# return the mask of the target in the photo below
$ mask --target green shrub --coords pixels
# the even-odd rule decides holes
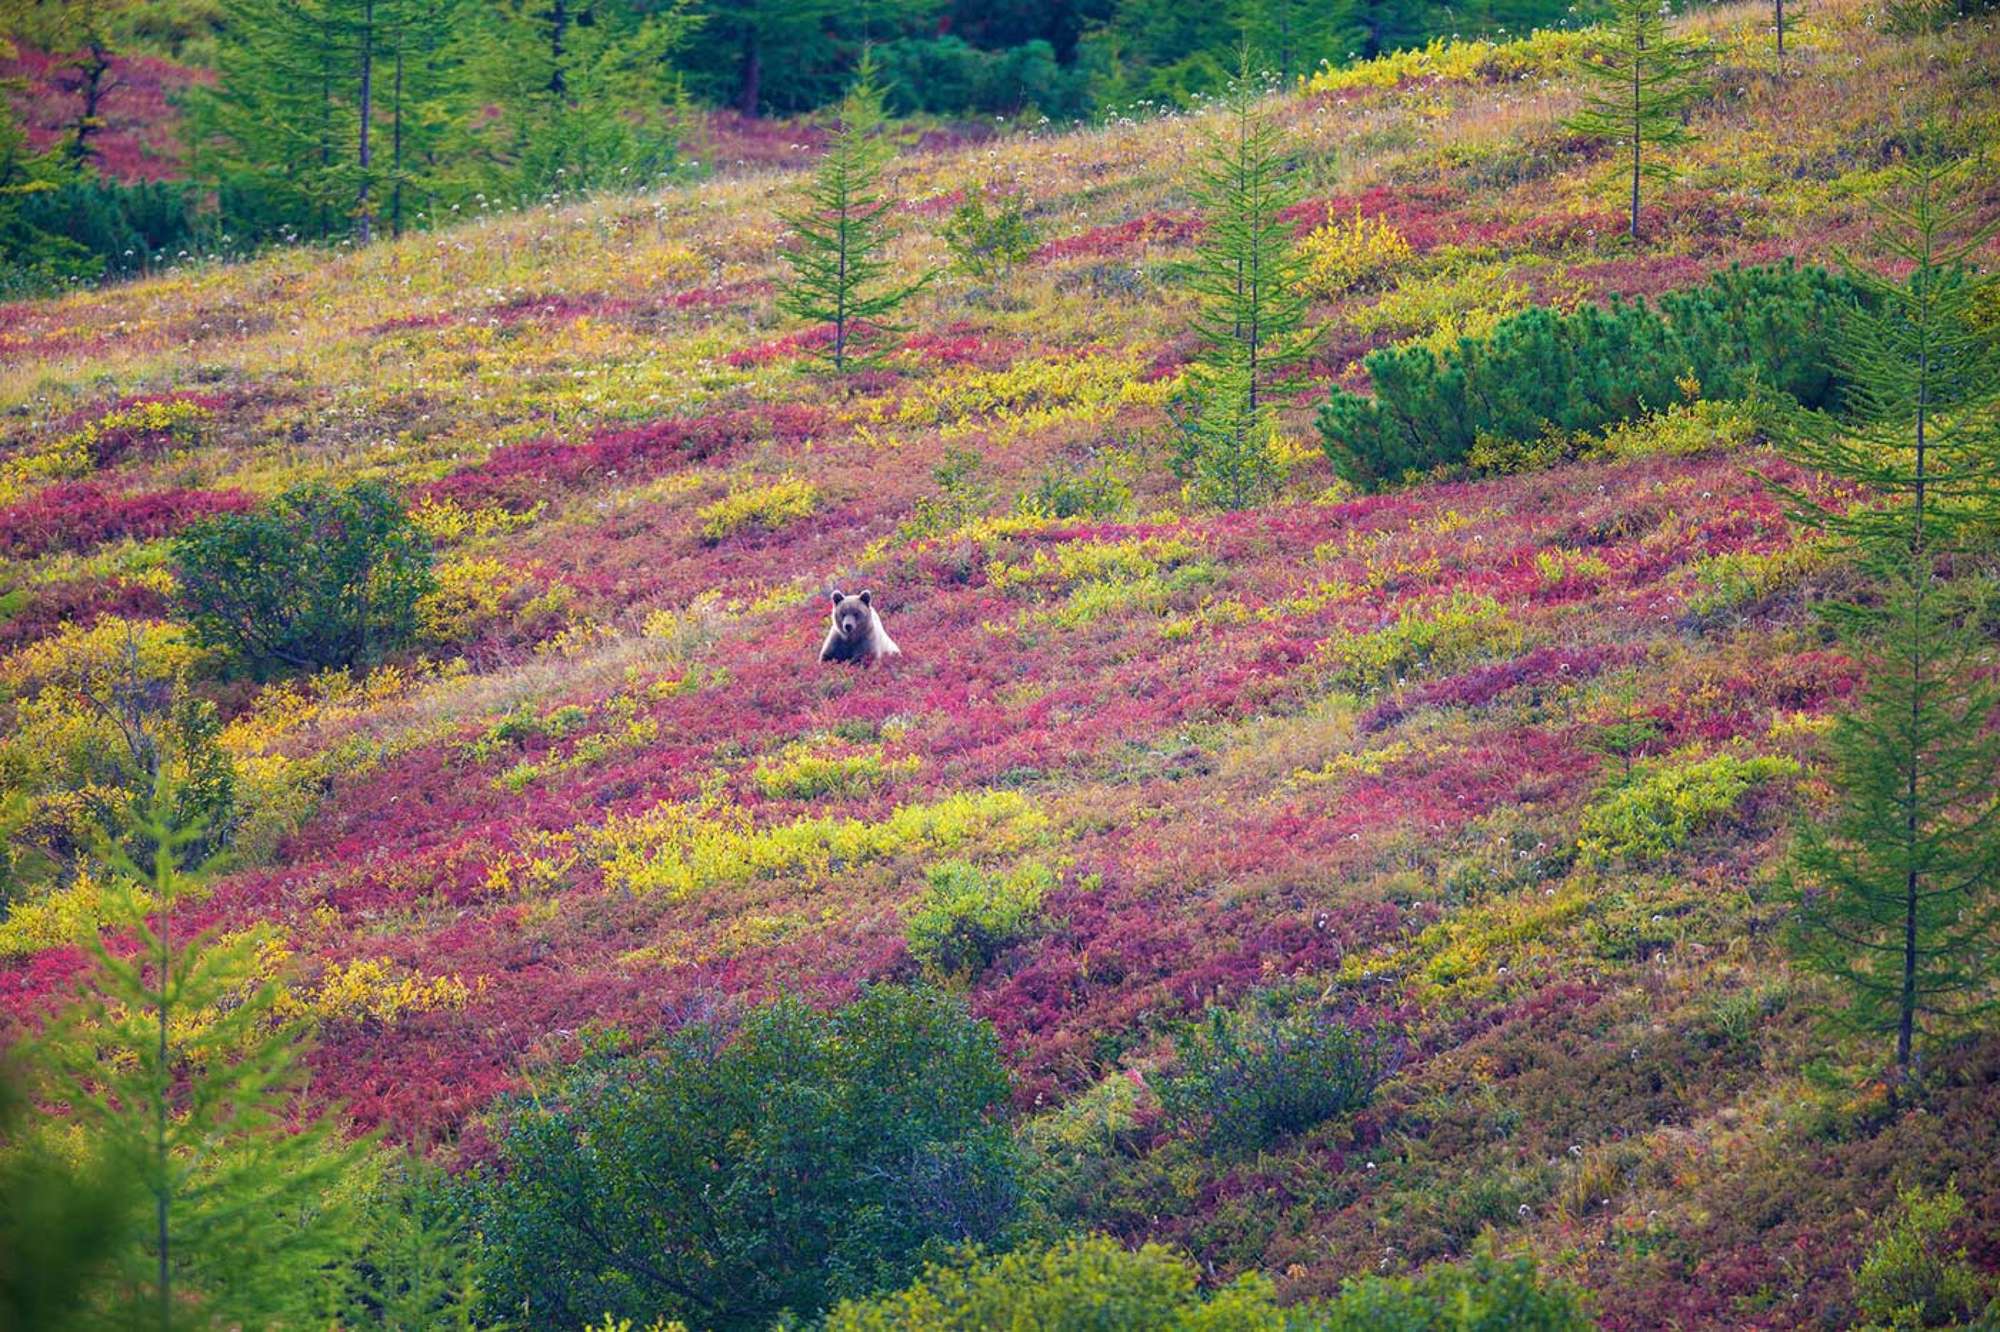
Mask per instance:
[[[1273,996],[1258,996],[1242,1010],[1210,1009],[1205,1022],[1185,1028],[1175,1039],[1178,1070],[1161,1081],[1160,1099],[1169,1119],[1198,1133],[1214,1149],[1255,1150],[1282,1136],[1309,1129],[1338,1114],[1367,1105],[1378,1081],[1398,1063],[1399,1049],[1380,1031],[1361,1031],[1329,1014],[1309,1007],[1285,1013]]]
[[[991,964],[1002,951],[1036,932],[1043,897],[1057,885],[1056,875],[1040,862],[1026,861],[1002,879],[963,860],[949,860],[929,869],[927,890],[906,926],[909,951],[929,971],[946,975],[975,974]]]
[[[1532,1258],[1498,1259],[1489,1244],[1482,1243],[1467,1262],[1435,1267],[1414,1278],[1367,1278],[1345,1282],[1339,1295],[1304,1324],[1318,1332],[1589,1332],[1597,1325],[1584,1309],[1581,1294],[1563,1282],[1541,1283]]]
[[[1132,506],[1131,488],[1106,465],[1100,465],[1088,472],[1075,469],[1049,470],[1042,473],[1033,488],[1016,498],[1016,511],[1024,516],[1062,520],[1080,517],[1115,517],[1123,514]]]
[[[476,1180],[475,1221],[487,1247],[487,1307],[492,1316],[539,1327],[577,1327],[608,1313],[646,1323],[680,1317],[705,1328],[765,1328],[785,1310],[809,1317],[835,1299],[902,1284],[953,1245],[1003,1240],[1017,1208],[1016,1159],[1011,1137],[996,1115],[1009,1093],[996,1035],[958,1000],[934,991],[877,987],[830,1014],[786,998],[750,1012],[731,1037],[712,1021],[691,1022],[654,1056],[588,1058],[558,1087],[502,1108],[497,1166]]]
[[[1728,270],[1698,288],[1666,294],[1655,305],[1617,302],[1568,314],[1536,308],[1503,320],[1486,337],[1466,338],[1441,353],[1422,345],[1379,349],[1365,357],[1373,398],[1335,387],[1318,418],[1324,446],[1340,475],[1359,485],[1377,486],[1415,471],[1467,462],[1476,442],[1540,440],[1550,432],[1578,435],[1669,408],[1695,390],[1708,399],[1741,399],[1759,384],[1815,409],[1833,406],[1840,386],[1828,355],[1840,311],[1859,297],[1853,284],[1818,269],[1787,267]]]
[[[1578,837],[1579,860],[1587,866],[1617,862],[1644,863],[1663,859],[1734,811],[1748,789],[1761,783],[1797,777],[1803,770],[1798,762],[1781,756],[1742,757],[1724,752],[1706,759],[1674,758],[1638,769],[1631,780],[1616,785],[1584,811]]]
[[[1691,566],[1696,588],[1687,598],[1687,610],[1694,615],[1708,616],[1737,611],[1764,601],[1830,567],[1835,553],[1830,543],[1805,536],[1784,547],[1768,552],[1728,552],[1703,558]]]
[[[1947,1235],[1966,1209],[1953,1181],[1942,1193],[1932,1194],[1914,1186],[1899,1191],[1896,1207],[1883,1221],[1880,1234],[1854,1274],[1853,1291],[1857,1310],[1870,1328],[1907,1329],[1959,1326],[1987,1305],[1991,1284],[1968,1262],[1966,1249],[1947,1250]]]
[[[172,555],[182,612],[202,643],[227,649],[258,670],[273,666],[309,670],[349,667],[408,641],[418,629],[417,603],[433,589],[430,547],[392,491],[378,482],[363,482],[343,490],[316,483],[294,488],[256,513],[219,515],[193,524],[175,539]]]
[[[1363,690],[1391,684],[1422,667],[1445,673],[1485,658],[1519,649],[1523,632],[1504,607],[1490,596],[1458,589],[1443,599],[1405,604],[1394,622],[1374,632],[1332,639],[1323,650],[1340,682]]]
[[[1026,217],[1026,195],[1018,190],[1003,190],[972,182],[962,190],[962,202],[955,208],[942,229],[942,237],[953,258],[954,266],[962,273],[982,283],[999,284],[1032,255],[1039,242],[1036,230]]]
[[[1541,1283],[1534,1262],[1526,1256],[1503,1261],[1483,1242],[1465,1263],[1438,1266],[1417,1277],[1350,1279],[1330,1301],[1280,1308],[1270,1279],[1253,1273],[1202,1297],[1195,1264],[1157,1243],[1128,1250],[1109,1237],[1091,1234],[994,1256],[971,1253],[927,1269],[920,1281],[894,1294],[838,1305],[826,1319],[826,1332],[985,1332],[989,1328],[1041,1332],[1587,1332],[1595,1326],[1576,1291],[1564,1282]]]
[[[1246,1277],[1204,1302],[1196,1287],[1197,1271],[1192,1263],[1157,1243],[1129,1251],[1110,1237],[1090,1235],[994,1256],[970,1254],[948,1265],[931,1265],[918,1282],[891,1295],[838,1305],[827,1318],[826,1332],[984,1332],[988,1329],[1032,1329],[1036,1332],[1166,1332],[1170,1330],[1279,1329],[1288,1326],[1266,1278]]]

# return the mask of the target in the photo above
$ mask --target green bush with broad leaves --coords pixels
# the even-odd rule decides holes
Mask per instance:
[[[317,483],[296,487],[258,511],[217,516],[193,524],[176,537],[172,555],[181,609],[202,643],[228,650],[258,672],[274,668],[310,671],[356,666],[408,642],[418,632],[418,603],[434,588],[431,547],[396,494],[382,483],[367,481],[343,489]]]
[[[834,1300],[903,1284],[956,1245],[1005,1241],[1019,1202],[1015,1146],[998,1113],[1009,1092],[994,1030],[945,993],[882,986],[829,1013],[788,997],[748,1012],[733,1031],[716,1019],[690,1022],[657,1053],[588,1057],[557,1086],[502,1110],[497,1166],[477,1180],[473,1219],[487,1250],[486,1295],[490,1314],[538,1327],[579,1327],[608,1313],[646,1325],[661,1317],[712,1329],[764,1329],[786,1313],[809,1318]]]

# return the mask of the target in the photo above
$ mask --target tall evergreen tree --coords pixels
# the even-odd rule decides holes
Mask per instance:
[[[1959,172],[1927,159],[1903,173],[1907,202],[1882,202],[1888,250],[1911,267],[1907,281],[1891,281],[1847,264],[1867,299],[1847,317],[1838,346],[1842,372],[1852,382],[1844,421],[1795,413],[1780,446],[1792,461],[1857,488],[1868,498],[1849,510],[1832,509],[1797,488],[1780,487],[1795,518],[1847,542],[1875,576],[1877,600],[1832,608],[1843,636],[1868,669],[1858,707],[1838,721],[1832,741],[1838,799],[1830,822],[1803,830],[1796,866],[1801,885],[1800,946],[1807,961],[1846,987],[1845,1023],[1856,1030],[1894,1035],[1896,1069],[1908,1076],[1920,1034],[1944,1034],[1994,1005],[1992,975],[2000,949],[2000,741],[1990,728],[2000,696],[1991,680],[1993,646],[1981,638],[1962,592],[1941,573],[1945,558],[1961,559],[1990,537],[1990,513],[2000,494],[2000,350],[1978,324],[1996,285],[1971,265],[1993,228],[1973,229],[1949,201]]]
[[[899,331],[887,318],[937,275],[928,271],[909,283],[885,282],[891,268],[886,252],[895,200],[883,191],[882,172],[891,150],[878,133],[884,113],[872,61],[864,57],[855,83],[841,106],[839,128],[805,193],[804,206],[783,218],[791,234],[784,256],[793,278],[779,297],[779,307],[798,318],[831,328],[831,340],[823,355],[837,373],[871,360],[883,335]]]
[[[101,1296],[110,1323],[130,1328],[264,1327],[282,1324],[310,1310],[326,1266],[346,1246],[346,1226],[331,1190],[357,1149],[337,1145],[328,1119],[300,1115],[300,1034],[277,1020],[278,991],[264,964],[263,933],[180,935],[180,918],[193,883],[181,861],[202,830],[174,824],[174,794],[162,783],[135,831],[151,848],[151,865],[143,870],[113,844],[106,847],[113,922],[138,940],[136,952],[115,954],[94,938],[97,972],[85,999],[54,1023],[35,1051],[51,1099],[63,1104],[114,1171],[134,1183],[144,1202],[134,1228],[118,1238],[115,1278]]]
[[[1210,133],[1192,188],[1206,225],[1185,275],[1198,304],[1192,327],[1202,346],[1188,377],[1188,398],[1181,407],[1175,470],[1209,500],[1237,508],[1254,501],[1275,479],[1268,446],[1274,432],[1273,396],[1292,384],[1315,339],[1306,325],[1307,299],[1299,289],[1302,264],[1282,213],[1298,200],[1299,190],[1289,170],[1282,130],[1263,107],[1248,77],[1249,59],[1245,54],[1219,130]]]
[[[624,0],[501,0],[477,7],[476,18],[467,25],[467,73],[479,104],[494,107],[498,114],[478,128],[474,142],[488,191],[517,199],[655,184],[675,164],[678,146],[673,58],[697,23],[686,0],[676,0],[649,12]]]
[[[1693,139],[1684,115],[1708,90],[1703,75],[1709,60],[1707,49],[1699,43],[1671,35],[1657,0],[1612,0],[1612,13],[1600,51],[1577,62],[1577,70],[1586,80],[1582,111],[1565,123],[1572,131],[1619,145],[1629,161],[1629,236],[1636,243],[1640,237],[1641,180],[1663,178],[1669,170],[1657,155]]]

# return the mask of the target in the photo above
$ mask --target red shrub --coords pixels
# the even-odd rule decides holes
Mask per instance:
[[[1103,257],[1120,254],[1148,245],[1173,246],[1184,245],[1197,237],[1205,226],[1201,218],[1190,214],[1149,213],[1120,224],[1097,227],[1078,235],[1045,243],[1033,256],[1036,261],[1045,262],[1081,256]]]
[[[239,490],[197,491],[179,489],[115,496],[93,482],[66,482],[49,486],[29,498],[0,511],[0,552],[14,558],[32,558],[57,550],[84,551],[106,541],[124,538],[151,539],[170,535],[198,518],[216,513],[244,511],[254,506],[254,499]]]

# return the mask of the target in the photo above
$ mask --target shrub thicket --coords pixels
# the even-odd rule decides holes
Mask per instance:
[[[928,889],[907,922],[907,938],[911,954],[928,969],[946,975],[961,975],[985,969],[1005,949],[1036,932],[1042,900],[1056,884],[1055,874],[1039,862],[1025,862],[1002,878],[960,859],[935,864],[928,872]]]
[[[1254,1272],[1204,1296],[1198,1289],[1195,1264],[1157,1243],[1129,1251],[1105,1236],[1084,1236],[995,1256],[971,1255],[927,1269],[922,1280],[892,1295],[839,1305],[827,1319],[827,1332],[964,1332],[993,1328],[1033,1328],[1041,1332],[1494,1332],[1583,1332],[1594,1327],[1575,1290],[1564,1282],[1542,1282],[1531,1258],[1500,1259],[1483,1243],[1465,1263],[1440,1265],[1417,1277],[1350,1280],[1333,1299],[1286,1308],[1278,1305],[1270,1279]]]
[[[1377,1083],[1398,1061],[1398,1047],[1382,1031],[1358,1028],[1330,1014],[1309,1009],[1281,1012],[1259,1001],[1240,1011],[1211,1009],[1205,1022],[1191,1026],[1175,1039],[1179,1069],[1161,1082],[1160,1099],[1170,1119],[1197,1131],[1212,1148],[1250,1150],[1367,1104]]]
[[[1695,392],[1710,399],[1741,399],[1757,385],[1816,409],[1835,407],[1842,384],[1828,352],[1841,314],[1859,298],[1854,283],[1819,269],[1787,266],[1731,269],[1699,287],[1664,295],[1655,304],[1622,302],[1565,313],[1539,307],[1504,320],[1484,338],[1466,338],[1441,355],[1424,346],[1384,347],[1364,359],[1374,390],[1371,398],[1336,387],[1318,417],[1325,449],[1340,474],[1359,485],[1378,486],[1418,470],[1463,463],[1480,440],[1534,441],[1553,431],[1579,434],[1662,410]]]
[[[257,669],[273,666],[310,670],[351,666],[407,641],[418,628],[418,604],[433,588],[430,547],[394,493],[381,483],[364,482],[342,490],[318,483],[294,488],[257,513],[223,515],[191,525],[175,540],[173,558],[183,612],[202,642],[230,650]]]
[[[1001,1240],[1016,1209],[1016,1165],[1011,1139],[993,1114],[1008,1092],[993,1028],[970,1017],[961,1002],[936,992],[882,987],[829,1014],[785,999],[750,1013],[731,1038],[709,1022],[686,1027],[658,1057],[585,1060],[557,1094],[518,1104],[506,1116],[498,1169],[479,1182],[476,1219],[490,1258],[487,1298],[495,1316],[525,1315],[531,1326],[575,1327],[608,1312],[646,1324],[662,1314],[717,1328],[765,1328],[786,1309],[809,1316],[834,1299],[898,1285],[951,1245]]]

